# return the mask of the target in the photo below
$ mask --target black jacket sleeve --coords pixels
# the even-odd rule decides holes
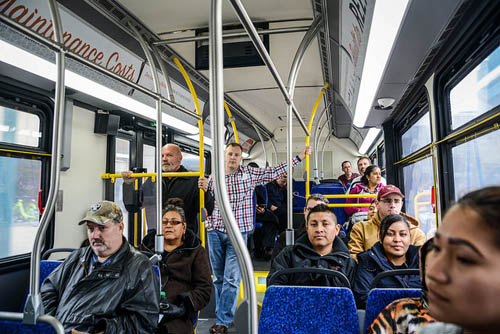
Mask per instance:
[[[43,282],[41,288],[41,293],[42,301],[44,308],[45,314],[54,316],[58,307],[61,290],[61,284],[63,275],[64,263],[56,268]]]
[[[204,197],[205,195],[205,207],[207,211],[207,216],[211,216],[214,208],[214,199],[213,195],[211,191],[206,191]]]
[[[212,292],[213,286],[209,261],[207,254],[204,248],[200,246],[197,250],[192,266],[192,284],[194,288],[188,294],[190,300],[194,311],[196,312],[202,309],[209,303],[211,294]]]
[[[353,289],[354,294],[356,302],[358,308],[365,308],[368,296],[370,284],[378,272],[367,263],[367,259],[363,257],[358,256],[358,267],[355,275]]]
[[[291,267],[292,257],[293,246],[288,246],[281,251],[272,261],[271,268],[267,277],[267,284],[269,287],[270,280],[273,275],[278,272],[282,270],[287,269]],[[279,277],[279,279],[274,283],[277,285],[287,285],[289,281],[290,277],[289,275],[284,275]]]
[[[157,275],[151,265],[144,261],[138,268],[137,272],[130,272],[129,278],[134,285],[130,292],[125,295],[119,310],[116,311],[116,316],[111,318],[107,317],[98,320],[97,330],[104,329],[106,333],[154,333],[158,323],[159,309],[160,289]]]

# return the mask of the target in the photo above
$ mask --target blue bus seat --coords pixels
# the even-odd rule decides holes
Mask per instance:
[[[30,325],[26,325],[20,322],[14,321],[0,320],[0,333],[25,334],[50,334],[55,333],[54,329],[50,325],[43,323],[38,323],[34,326]],[[40,263],[40,278],[39,282],[40,286],[53,270],[57,268],[63,261],[56,261],[42,260]],[[23,312],[25,303],[26,303],[28,294],[27,292],[23,300],[20,312]]]
[[[26,325],[18,321],[0,320],[0,333],[17,334],[56,334],[55,330],[50,325],[43,323],[38,323],[34,326],[30,325]]]
[[[258,334],[306,333],[336,333],[355,334],[359,333],[357,312],[353,295],[350,289],[344,288],[316,287],[281,286],[269,286],[266,291],[260,315]]]
[[[307,181],[295,181],[294,179],[293,184],[293,196],[295,201],[293,211],[296,212],[302,212],[304,208],[306,203],[305,192],[305,182]],[[314,181],[310,181],[310,189],[312,189],[315,185]],[[313,193],[312,190],[311,193]]]
[[[345,190],[341,184],[335,183],[323,183],[313,187],[310,193],[317,193],[325,195],[334,195],[336,194],[345,195]],[[337,217],[337,222],[342,225],[345,223],[347,217],[345,213],[344,208],[341,207],[337,208],[332,208]],[[328,199],[330,204],[337,203],[345,203],[347,199],[333,199]]]
[[[365,331],[369,327],[379,314],[379,313],[383,311],[387,305],[396,300],[404,298],[415,298],[421,296],[422,290],[420,289],[398,289],[378,288],[370,290],[368,297],[365,316]]]

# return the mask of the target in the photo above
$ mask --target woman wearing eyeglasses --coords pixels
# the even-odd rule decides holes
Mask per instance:
[[[191,230],[187,229],[184,210],[180,207],[184,204],[181,199],[173,198],[168,201],[163,211],[162,222],[162,230],[164,238],[164,251],[159,265],[161,273],[162,289],[166,294],[170,307],[159,326],[159,333],[193,333],[193,318],[196,313],[208,304],[212,290],[211,272],[208,257],[198,238]],[[154,248],[155,230],[144,238],[140,248],[153,254]]]

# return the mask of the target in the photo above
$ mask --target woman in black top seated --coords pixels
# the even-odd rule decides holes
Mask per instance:
[[[381,222],[379,233],[379,241],[370,249],[362,253],[358,254],[358,267],[355,278],[353,288],[358,308],[365,308],[370,285],[377,274],[390,270],[401,269],[419,269],[419,247],[411,244],[410,225],[406,218],[400,215],[393,214],[385,217]],[[421,288],[421,283],[419,275],[409,275],[407,276],[388,276],[379,281],[378,288]]]

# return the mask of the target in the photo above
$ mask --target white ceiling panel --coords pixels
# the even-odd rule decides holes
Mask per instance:
[[[242,107],[259,121],[262,125],[271,130],[285,125],[285,121],[280,122],[277,115],[286,115],[285,103],[277,85],[266,66],[251,66],[253,67],[230,68],[224,70],[224,90]],[[170,1],[151,0],[146,2],[131,0],[119,0],[122,4],[156,33],[179,31],[174,34],[163,35],[164,38],[195,36],[193,30],[181,31],[178,30],[208,27],[209,0],[191,0],[174,2]],[[307,26],[311,24],[313,13],[310,1],[298,0],[247,0],[242,2],[253,21],[265,21],[288,20],[287,22],[278,22],[270,23],[269,28],[276,28],[300,26]],[[318,45],[318,41],[314,39],[306,52],[296,84],[295,103],[303,118],[308,119],[309,115],[322,86],[324,85]],[[306,32],[291,33],[270,35],[270,55],[285,85],[287,84],[289,72],[296,52]],[[195,42],[189,42],[169,45],[173,50],[193,65],[195,64]],[[223,17],[225,23],[239,23],[228,1],[223,1]],[[208,77],[208,71],[199,71],[204,75]],[[303,19],[298,21],[289,21],[298,18]]]
[[[286,104],[279,90],[275,89],[271,90],[264,90],[229,93],[228,95],[244,108],[255,116],[257,120],[266,126],[269,130],[274,132],[279,127],[286,126]],[[305,124],[307,125],[312,110],[315,102],[320,92],[321,87],[311,87],[309,88],[297,88],[295,92],[294,102],[300,113]],[[321,112],[324,108],[323,99],[318,108],[317,113]],[[294,124],[297,125],[299,124],[294,115]]]
[[[208,27],[210,0],[186,0],[182,1],[166,0],[150,0],[146,1],[128,0],[119,0],[119,2],[140,19],[148,26],[157,33],[204,27]],[[273,20],[284,20],[298,18],[312,18],[312,12],[311,2],[302,0],[247,0],[242,2],[246,9],[252,20],[266,21]],[[224,23],[237,23],[238,21],[231,6],[227,0],[222,0],[223,8],[222,13]]]

